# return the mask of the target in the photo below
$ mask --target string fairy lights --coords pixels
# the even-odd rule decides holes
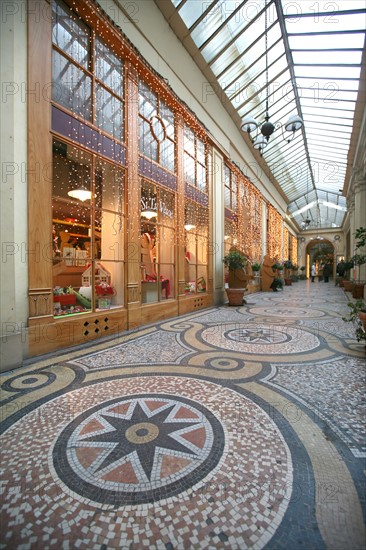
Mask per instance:
[[[92,0],[81,0],[72,4],[73,11],[65,13],[64,4],[55,0],[54,5],[61,6],[62,16],[54,21],[53,50],[66,64],[69,81],[63,80],[59,71],[55,89],[63,92],[53,102],[74,117],[69,120],[69,140],[77,149],[90,154],[92,163],[90,190],[93,195],[83,206],[89,211],[89,224],[93,242],[104,239],[108,231],[118,240],[122,239],[118,259],[125,263],[123,241],[131,238],[138,248],[140,234],[154,230],[156,246],[155,253],[156,273],[172,280],[176,279],[175,250],[185,255],[185,281],[189,286],[189,293],[198,292],[197,279],[208,279],[210,178],[209,173],[209,147],[212,143],[208,132],[188,106],[179,99],[166,80],[149,65],[113,22],[108,18]],[[230,243],[241,248],[251,261],[259,261],[262,256],[262,194],[235,165],[228,161],[232,177],[230,206],[233,215],[226,226],[230,235]],[[278,249],[282,240],[282,217],[269,206],[269,245],[275,256],[282,256]],[[99,185],[94,173],[97,162],[107,160],[124,175],[110,188],[111,171],[105,170]],[[156,198],[155,210],[150,209],[151,220],[141,215],[141,201],[143,190],[148,186],[153,187]],[[117,208],[109,218],[102,208],[111,198],[111,193],[116,195]],[[73,120],[82,121],[85,133],[78,135],[73,125]],[[125,283],[122,274],[118,279],[122,297]],[[90,84],[90,93],[86,93],[82,83],[86,78]],[[117,268],[111,267],[112,275],[116,279]],[[113,158],[109,157],[108,146],[113,148]],[[132,157],[138,166],[128,165]],[[90,260],[95,263],[99,258],[94,255]],[[110,229],[105,223],[111,219]]]

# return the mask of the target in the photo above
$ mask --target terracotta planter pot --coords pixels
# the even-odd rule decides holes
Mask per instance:
[[[227,288],[226,291],[230,306],[239,306],[243,305],[245,289],[241,288]]]
[[[285,283],[285,286],[291,286],[292,284],[292,280],[288,278],[286,278],[284,279]]]
[[[347,292],[351,292],[353,291],[354,283],[353,283],[349,281],[344,281],[344,287]]]
[[[352,294],[353,298],[357,299],[359,298],[363,298],[364,290],[364,284],[362,283],[355,283],[353,287]]]

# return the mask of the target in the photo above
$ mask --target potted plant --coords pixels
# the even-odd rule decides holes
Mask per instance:
[[[348,306],[350,309],[349,315],[346,317],[342,317],[343,320],[347,322],[353,322],[356,328],[356,335],[357,341],[366,340],[366,303],[361,299],[359,299],[354,302],[349,302]]]
[[[358,276],[357,281],[355,281],[352,293],[353,297],[357,299],[363,297],[364,289],[364,283],[361,279],[361,266],[366,263],[366,254],[359,253],[358,251],[366,246],[366,228],[360,227],[355,231],[354,235],[356,240],[355,244],[355,248],[356,252],[352,258],[353,264],[358,267]]]
[[[277,290],[279,289],[283,289],[283,281],[282,279],[278,277],[274,277],[273,281],[271,285],[272,290],[275,292],[279,291]]]
[[[306,276],[305,272],[306,268],[305,266],[301,266],[300,269],[301,273],[299,277],[302,280],[306,280]]]
[[[354,266],[358,266],[358,278],[356,282],[354,282],[352,292],[352,296],[357,299],[362,298],[364,290],[364,284],[361,280],[360,275],[360,266],[366,263],[366,255],[359,254],[355,254],[352,258],[352,259]]]
[[[243,304],[245,290],[247,286],[247,279],[244,272],[244,268],[246,264],[246,260],[243,254],[236,250],[231,250],[223,259],[224,264],[229,270],[228,284],[229,288],[225,289],[229,300],[229,305],[237,306]]]
[[[253,272],[256,284],[258,284],[259,280],[259,273],[261,269],[261,263],[257,262],[255,262],[251,264],[252,272]]]
[[[293,268],[293,264],[292,264],[291,260],[286,260],[283,265],[284,265],[285,270],[285,274],[284,281],[286,286],[291,286],[292,284],[292,280],[290,272]]]
[[[275,270],[283,270],[283,265],[281,263],[277,262],[276,262],[272,265],[272,269]]]

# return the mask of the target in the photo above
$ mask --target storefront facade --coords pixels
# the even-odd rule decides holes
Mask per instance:
[[[280,200],[274,207],[266,189],[262,190],[251,182],[240,167],[161,76],[144,59],[121,31],[93,1],[30,0],[25,21],[27,36],[27,89],[36,93],[26,93],[27,121],[27,241],[26,270],[21,273],[27,290],[28,309],[21,322],[8,322],[7,344],[19,333],[23,359],[85,343],[159,320],[179,315],[224,302],[225,273],[221,259],[232,246],[242,250],[250,262],[260,261],[267,252],[280,259],[297,254],[296,244],[289,245],[296,236],[286,229]],[[261,290],[257,280],[249,284],[249,293]]]

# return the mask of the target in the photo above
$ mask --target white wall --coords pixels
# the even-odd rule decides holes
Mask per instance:
[[[0,310],[1,330],[1,367],[6,366],[7,370],[21,362],[25,345],[25,330],[28,314],[28,306],[27,289],[28,285],[27,206],[26,165],[27,153],[27,85],[27,43],[26,18],[18,3],[13,14],[8,14],[4,11],[1,18],[0,57],[2,92],[0,108],[1,130],[0,159],[2,172],[1,183],[0,220],[1,258],[1,306]]]

